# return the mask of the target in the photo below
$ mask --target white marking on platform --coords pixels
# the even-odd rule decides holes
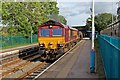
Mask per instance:
[[[82,39],[84,40],[89,40],[90,38],[89,37],[85,37],[85,38]]]

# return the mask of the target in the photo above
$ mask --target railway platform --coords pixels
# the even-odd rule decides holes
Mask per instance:
[[[23,49],[32,47],[37,46],[38,46],[38,43],[34,43],[36,44],[30,44],[23,46],[16,47],[7,49],[3,49],[0,51],[1,53],[5,52],[9,52],[10,51]]]
[[[38,77],[41,78],[96,78],[96,79],[98,78],[98,74],[96,73],[90,73],[89,65],[90,55],[91,45],[91,41],[89,40],[82,40],[76,45],[75,49],[72,49],[74,50],[68,52],[67,55],[66,55],[61,59],[54,65],[51,67],[40,76]]]

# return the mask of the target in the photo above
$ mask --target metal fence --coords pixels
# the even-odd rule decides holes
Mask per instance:
[[[112,78],[119,78],[120,80],[120,38],[117,38],[109,36],[103,35],[99,35],[98,37],[100,49],[100,52],[102,59],[104,67],[105,73],[107,79]]]
[[[33,35],[32,38],[32,43],[31,41],[31,37],[28,37],[28,38],[24,36],[20,35],[10,36],[11,35],[7,36],[0,36],[1,40],[0,38],[0,46],[4,48],[4,47],[13,46],[17,45],[26,44],[36,43],[37,41],[37,35]]]
[[[100,33],[106,35],[116,37],[120,37],[120,20],[119,20],[117,21],[116,21],[113,23],[107,26],[108,27],[100,32]]]

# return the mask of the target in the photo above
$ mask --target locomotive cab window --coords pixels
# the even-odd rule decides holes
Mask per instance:
[[[40,36],[49,36],[50,34],[50,30],[45,28],[46,29],[42,29],[41,27],[40,32]]]
[[[53,28],[52,31],[52,36],[62,36],[62,28]]]

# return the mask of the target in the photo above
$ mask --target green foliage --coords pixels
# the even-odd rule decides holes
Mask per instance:
[[[86,28],[85,26],[86,30],[90,30],[90,27],[92,27],[92,19],[90,18],[89,17],[86,21]]]
[[[2,12],[2,2],[0,0],[0,16]],[[1,16],[0,18],[1,20]]]
[[[51,14],[49,17],[50,20],[54,20],[66,25],[67,24],[67,20],[61,15]]]
[[[112,14],[110,13],[102,13],[95,16],[95,27],[96,31],[100,32],[102,30],[108,27],[106,26],[112,23]],[[88,18],[86,23],[87,26],[91,27],[92,26],[92,22],[90,21],[89,23],[88,19],[92,19],[90,18]],[[113,20],[114,22],[116,18],[114,14],[113,16]]]
[[[103,14],[99,14],[95,16],[95,24],[96,30],[100,31],[106,28],[108,27],[106,26],[112,23],[112,14],[108,13],[101,13]],[[113,22],[115,20],[115,16],[113,16]]]
[[[37,30],[40,24],[48,20],[49,18],[49,16],[47,15],[54,14],[58,15],[59,11],[58,7],[56,6],[57,4],[57,2],[3,2],[2,5],[2,23],[5,25],[9,26],[8,31],[9,34],[23,34],[25,36],[30,36],[32,30],[34,35],[35,34],[37,33]]]
[[[120,20],[120,15],[118,15],[117,19]]]
[[[66,25],[67,23],[67,21],[63,16],[59,15],[59,21],[64,24]]]

